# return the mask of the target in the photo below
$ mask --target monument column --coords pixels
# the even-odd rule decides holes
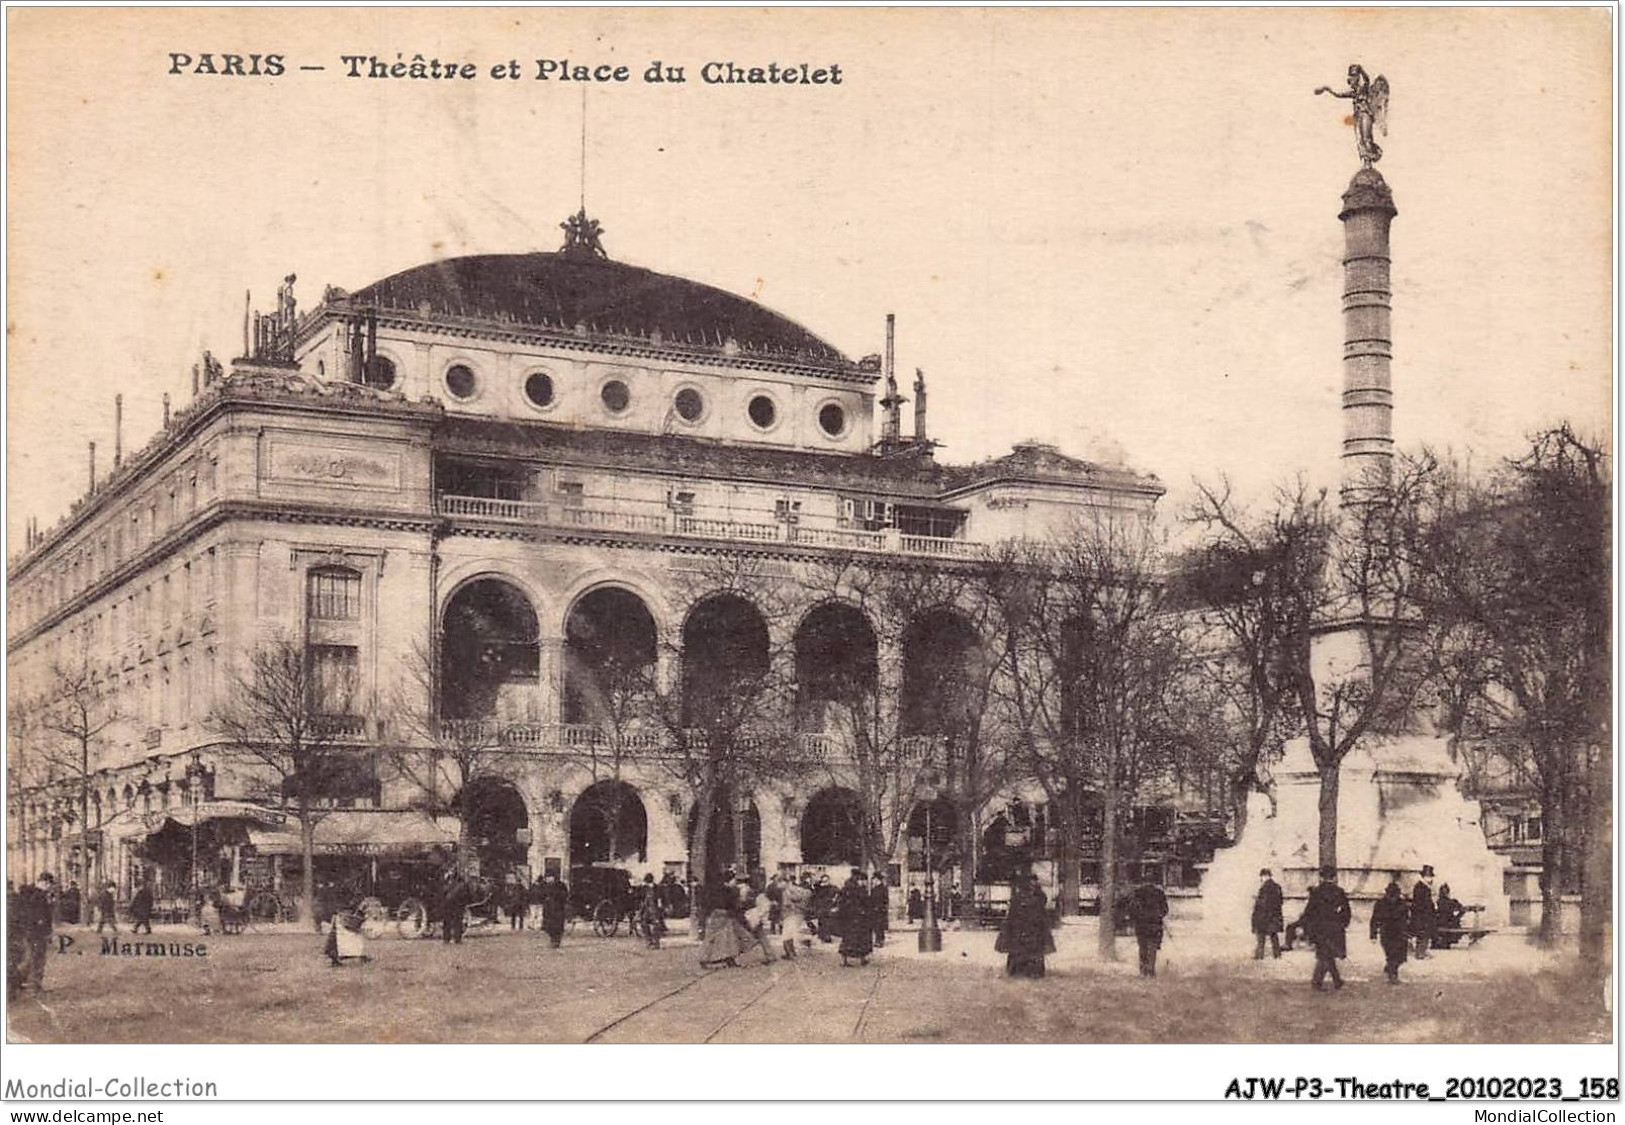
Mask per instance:
[[[1343,313],[1345,336],[1343,354],[1344,374],[1342,400],[1343,430],[1341,496],[1345,506],[1384,488],[1391,479],[1393,455],[1392,421],[1393,401],[1390,367],[1392,357],[1389,229],[1396,212],[1390,190],[1379,172],[1368,165],[1356,173],[1343,197],[1343,208],[1338,218],[1344,223],[1345,239]]]

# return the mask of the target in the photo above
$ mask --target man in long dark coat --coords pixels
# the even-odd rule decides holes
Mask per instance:
[[[1008,910],[994,949],[1006,955],[1006,974],[1037,979],[1045,976],[1045,956],[1056,951],[1047,908],[1047,899],[1037,875],[1019,876],[1013,883]]]
[[[1412,892],[1410,915],[1411,934],[1415,937],[1415,957],[1419,960],[1428,958],[1436,926],[1436,914],[1431,885],[1435,873],[1430,865],[1424,865]]]
[[[53,927],[53,904],[51,895],[54,885],[54,876],[42,872],[36,884],[23,886],[18,890],[9,915],[9,925],[16,929],[19,962],[15,976],[15,986],[8,978],[8,991],[20,991],[23,984],[31,984],[37,992],[43,991],[43,978]]]
[[[832,921],[838,896],[838,892],[827,875],[821,875],[813,889],[810,904],[810,911],[815,930],[821,942],[828,943],[832,940],[833,932]]]
[[[1399,875],[1395,873],[1382,898],[1375,904],[1370,925],[1370,938],[1380,940],[1385,956],[1385,976],[1391,985],[1399,984],[1399,968],[1406,960],[1409,941],[1409,910],[1398,882]]]
[[[449,876],[442,890],[440,905],[443,943],[461,944],[464,934],[466,911],[471,899],[469,886],[460,872],[454,870]]]
[[[153,908],[153,896],[150,884],[144,883],[137,890],[131,901],[130,912],[132,923],[132,932],[142,932],[143,928],[148,935],[152,934],[151,919]]]
[[[1335,961],[1346,956],[1346,929],[1351,919],[1351,910],[1346,894],[1336,883],[1336,868],[1326,867],[1320,871],[1321,882],[1310,890],[1307,903],[1301,920],[1304,936],[1315,946],[1316,960],[1311,986],[1318,992],[1326,976],[1330,975],[1334,988],[1340,989],[1344,984]]]
[[[548,935],[552,948],[560,948],[569,910],[569,887],[553,873],[548,873],[544,880],[539,894],[542,917],[542,928]]]
[[[865,965],[873,949],[873,925],[871,899],[868,883],[861,870],[854,868],[847,882],[840,893],[837,923],[842,938],[838,949],[844,968],[854,959]]]
[[[1128,913],[1134,928],[1138,946],[1140,975],[1150,977],[1156,976],[1156,960],[1164,935],[1164,921],[1169,909],[1165,893],[1147,877],[1143,879],[1131,896]]]
[[[1254,960],[1263,960],[1266,937],[1272,948],[1273,957],[1279,958],[1281,953],[1279,934],[1283,927],[1283,894],[1280,885],[1273,880],[1272,873],[1268,868],[1260,870],[1261,884],[1252,908],[1251,928],[1256,937]]]
[[[890,897],[888,884],[884,873],[880,871],[873,872],[870,894],[870,912],[873,935],[873,945],[878,948],[884,946],[889,929]]]

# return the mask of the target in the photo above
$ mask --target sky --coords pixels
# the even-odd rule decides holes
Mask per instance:
[[[239,353],[245,290],[266,310],[283,275],[296,272],[302,309],[330,284],[351,290],[418,263],[465,254],[554,250],[582,189],[583,84],[533,80],[535,58],[629,65],[633,82],[586,85],[586,201],[612,257],[748,295],[802,323],[853,358],[882,350],[885,314],[896,313],[899,373],[924,368],[941,459],[990,457],[1031,438],[1160,476],[1176,511],[1196,480],[1227,476],[1248,496],[1299,473],[1334,485],[1340,437],[1342,192],[1358,166],[1346,102],[1312,94],[1359,62],[1394,90],[1381,170],[1393,191],[1395,433],[1402,447],[1446,446],[1485,461],[1515,453],[1528,432],[1564,418],[1611,442],[1611,13],[1604,9],[573,10],[10,10],[8,52],[7,529],[14,554],[29,516],[49,527],[85,489],[89,440],[105,474],[113,443],[113,395],[125,394],[124,449],[135,451],[160,427],[162,394],[184,404],[200,352]],[[700,65],[840,64],[840,86],[706,86]],[[346,78],[341,54],[478,62],[476,81]],[[281,78],[170,73],[170,53],[282,53]],[[652,60],[687,68],[683,85],[638,82]],[[489,78],[491,65],[521,59],[521,80]]]

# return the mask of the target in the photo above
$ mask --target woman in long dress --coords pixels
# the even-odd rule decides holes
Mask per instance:
[[[1024,880],[1018,880],[1013,887],[1008,913],[995,948],[1007,956],[1007,975],[1041,979],[1045,974],[1045,955],[1056,951],[1047,910],[1047,898],[1036,875],[1030,875]]]
[[[843,967],[848,967],[853,959],[864,965],[873,949],[873,924],[869,886],[861,870],[854,868],[840,895],[837,923],[841,934],[839,950]]]
[[[700,962],[702,966],[724,965],[737,968],[737,958],[744,948],[741,938],[741,927],[736,924],[738,897],[732,883],[719,884],[705,887],[706,914],[704,934],[701,947]]]

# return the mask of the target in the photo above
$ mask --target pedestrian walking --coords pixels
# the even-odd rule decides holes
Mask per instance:
[[[1435,933],[1437,920],[1432,888],[1434,869],[1428,865],[1424,865],[1417,881],[1412,890],[1410,914],[1410,930],[1415,939],[1415,956],[1417,960],[1428,959]]]
[[[1281,952],[1279,933],[1283,928],[1283,893],[1281,888],[1273,879],[1271,869],[1265,868],[1260,871],[1261,883],[1252,908],[1251,928],[1256,937],[1254,960],[1263,960],[1266,938],[1272,948],[1272,957],[1279,959]]]
[[[503,910],[509,921],[511,931],[520,931],[524,930],[525,918],[529,904],[529,894],[528,889],[518,875],[510,873],[504,885]]]
[[[101,934],[105,926],[110,926],[113,933],[117,934],[119,930],[116,914],[116,906],[114,894],[115,884],[109,882],[104,885],[97,898],[97,916],[96,933]]]
[[[769,900],[768,933],[777,936],[783,934],[784,877],[776,873],[770,879],[764,891]]]
[[[1344,984],[1336,960],[1346,957],[1346,929],[1352,916],[1346,893],[1336,883],[1336,869],[1328,866],[1321,869],[1319,885],[1311,888],[1301,922],[1304,936],[1315,946],[1316,960],[1311,986],[1317,991],[1321,990],[1322,981],[1329,975],[1335,990]]]
[[[884,946],[889,929],[890,899],[890,892],[886,877],[882,871],[875,871],[872,876],[870,894],[870,913],[872,929],[872,939],[875,949]]]
[[[841,936],[839,951],[843,967],[849,967],[853,959],[865,966],[873,948],[873,927],[871,899],[868,882],[860,869],[852,868],[848,882],[841,890],[838,905],[837,927]]]
[[[910,924],[919,924],[924,918],[924,898],[918,886],[910,888],[907,898],[907,916]]]
[[[560,948],[569,910],[569,888],[556,874],[550,872],[545,877],[541,888],[540,897],[543,930],[548,934],[551,948]]]
[[[1045,976],[1045,956],[1056,951],[1047,906],[1047,898],[1036,875],[1029,875],[1014,881],[1008,911],[995,944],[995,951],[1006,954],[1006,975],[1040,979]]]
[[[1385,976],[1391,985],[1399,984],[1399,968],[1406,961],[1409,942],[1409,909],[1401,890],[1397,871],[1385,890],[1384,896],[1374,905],[1370,926],[1371,940],[1379,940],[1385,955]]]
[[[739,875],[741,901],[745,904],[742,914],[742,922],[749,940],[753,940],[762,951],[765,964],[775,961],[767,931],[768,921],[771,904],[765,893],[755,891],[746,875]]]
[[[798,941],[809,947],[813,942],[808,914],[812,895],[810,888],[797,883],[786,881],[783,888],[782,908],[783,912],[783,948],[786,959],[795,959],[797,955],[796,946]]]
[[[152,934],[151,919],[153,908],[153,896],[150,884],[144,882],[137,890],[130,903],[130,913],[133,933],[139,933],[144,930],[148,934]]]
[[[701,943],[700,962],[702,966],[722,966],[737,967],[737,958],[743,952],[742,929],[736,922],[738,903],[737,889],[727,880],[718,884],[707,884],[701,888],[698,898],[704,913],[704,930]]]
[[[71,925],[77,925],[81,922],[82,894],[76,880],[70,879],[68,887],[61,894],[57,903],[59,920],[64,924]]]
[[[647,945],[652,949],[660,948],[661,938],[665,930],[663,897],[661,889],[655,882],[652,874],[645,874],[638,906],[638,917],[643,929]]]
[[[1168,910],[1166,895],[1147,875],[1131,895],[1128,913],[1134,929],[1138,947],[1140,976],[1155,977],[1157,956],[1164,937],[1165,920]]]
[[[831,943],[835,935],[833,922],[838,898],[838,892],[827,874],[820,876],[812,890],[810,912],[819,941],[823,943]]]
[[[466,913],[471,900],[471,888],[460,872],[453,869],[449,874],[444,889],[441,903],[442,925],[442,942],[449,944],[462,944],[466,922]]]
[[[14,909],[9,916],[19,932],[19,961],[17,977],[19,991],[23,984],[32,985],[36,992],[43,992],[43,978],[53,926],[53,903],[54,877],[48,873],[41,873],[35,885],[26,885],[18,890]]]

